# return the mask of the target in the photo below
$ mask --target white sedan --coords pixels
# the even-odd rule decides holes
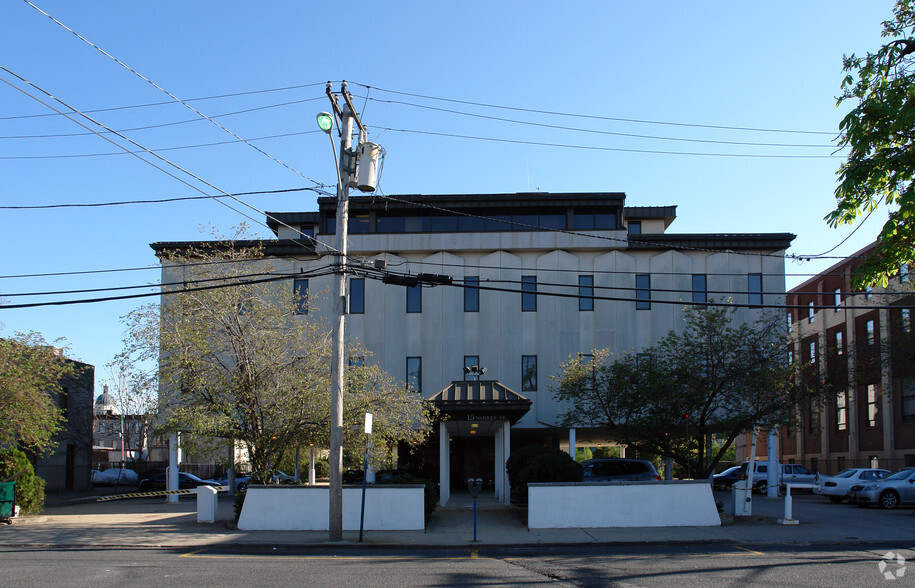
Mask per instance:
[[[818,473],[814,480],[813,493],[828,497],[833,503],[838,503],[844,500],[847,493],[852,485],[878,481],[888,476],[891,472],[887,470],[866,468],[849,468],[834,476],[822,476]]]

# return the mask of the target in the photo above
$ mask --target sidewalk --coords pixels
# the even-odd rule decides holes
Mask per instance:
[[[522,519],[523,513],[516,508],[503,505],[490,498],[478,499],[477,542],[473,542],[473,508],[470,496],[457,494],[447,506],[436,508],[425,531],[365,531],[362,543],[358,543],[358,532],[344,532],[344,542],[328,542],[327,531],[241,531],[232,527],[232,500],[223,496],[219,502],[218,523],[196,523],[196,499],[183,497],[179,503],[169,504],[158,498],[95,502],[79,501],[48,507],[43,515],[19,521],[10,526],[0,526],[0,546],[135,547],[164,547],[184,549],[219,547],[320,546],[429,548],[588,545],[626,545],[719,543],[736,545],[874,543],[894,548],[915,546],[915,517],[911,507],[885,511],[874,508],[864,509],[844,504],[833,504],[821,497],[806,495],[794,497],[794,516],[801,524],[790,526],[778,525],[776,520],[783,517],[784,500],[754,497],[752,518],[731,521],[728,517],[723,526],[713,527],[527,529]],[[716,493],[716,499],[729,505],[731,498],[729,493]]]

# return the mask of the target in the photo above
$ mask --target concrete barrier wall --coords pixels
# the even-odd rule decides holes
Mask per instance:
[[[249,486],[237,527],[242,530],[329,530],[329,490],[327,486],[308,487],[304,486],[280,485],[276,486]],[[424,530],[424,487],[420,485],[379,485],[366,488],[364,530]],[[343,530],[359,530],[362,489],[345,487],[343,491]]]
[[[707,481],[665,483],[651,482],[636,482],[625,484],[581,483],[529,483],[528,528],[572,528],[698,526],[719,526],[721,522],[710,485]]]

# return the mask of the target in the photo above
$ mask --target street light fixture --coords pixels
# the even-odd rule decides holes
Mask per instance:
[[[331,114],[325,111],[317,114],[316,117],[317,123],[320,129],[329,135],[333,127],[333,118]]]

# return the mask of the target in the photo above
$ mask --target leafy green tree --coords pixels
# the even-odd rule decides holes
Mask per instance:
[[[45,480],[35,475],[34,468],[25,453],[17,449],[0,449],[0,481],[15,476],[14,499],[24,514],[36,514],[41,512],[44,507],[45,491]]]
[[[26,334],[18,333],[12,338],[0,338],[0,447],[17,447],[38,453],[51,449],[54,445],[53,436],[60,428],[65,419],[55,400],[56,396],[63,393],[61,380],[76,373],[76,364],[66,359],[64,351],[48,344],[39,333],[32,332]]]
[[[853,54],[843,58],[845,75],[838,104],[855,99],[858,105],[841,121],[839,145],[851,148],[848,157],[839,170],[840,184],[836,190],[837,208],[825,217],[830,227],[854,223],[860,216],[877,210],[882,203],[889,208],[889,217],[878,236],[876,249],[855,273],[855,281],[859,286],[873,284],[886,285],[889,278],[897,274],[902,264],[911,264],[915,258],[915,104],[915,7],[912,0],[897,0],[893,12],[895,18],[884,22],[882,36],[889,40],[875,52],[860,58]]]
[[[159,393],[158,421],[161,429],[191,432],[182,438],[225,447],[225,440],[238,440],[246,446],[254,478],[268,483],[272,473],[297,446],[327,446],[330,426],[330,378],[331,336],[329,327],[315,319],[313,314],[295,314],[310,303],[295,292],[289,276],[278,271],[256,242],[224,239],[212,244],[163,255],[162,261],[178,286],[167,286],[161,305],[144,306],[128,316],[127,355],[137,361],[158,361]],[[347,371],[344,417],[345,442],[355,449],[364,441],[360,432],[365,412],[374,413],[374,438],[378,452],[396,440],[419,441],[430,431],[432,418],[432,407],[367,360],[364,366],[351,366]],[[347,350],[349,357],[368,357],[367,351],[353,347]]]
[[[639,451],[672,458],[702,477],[707,477],[726,454],[737,436],[754,425],[767,426],[796,419],[798,407],[827,394],[825,386],[809,385],[809,378],[801,377],[798,366],[787,364],[787,340],[783,333],[781,320],[769,317],[750,324],[734,324],[734,308],[694,307],[686,310],[686,322],[683,332],[672,331],[654,346],[637,353],[614,354],[607,350],[594,350],[590,361],[571,358],[561,366],[555,395],[558,400],[569,403],[572,409],[562,415],[567,426],[602,428],[613,438]],[[712,434],[724,441],[715,446],[712,455],[706,455],[706,440]]]

